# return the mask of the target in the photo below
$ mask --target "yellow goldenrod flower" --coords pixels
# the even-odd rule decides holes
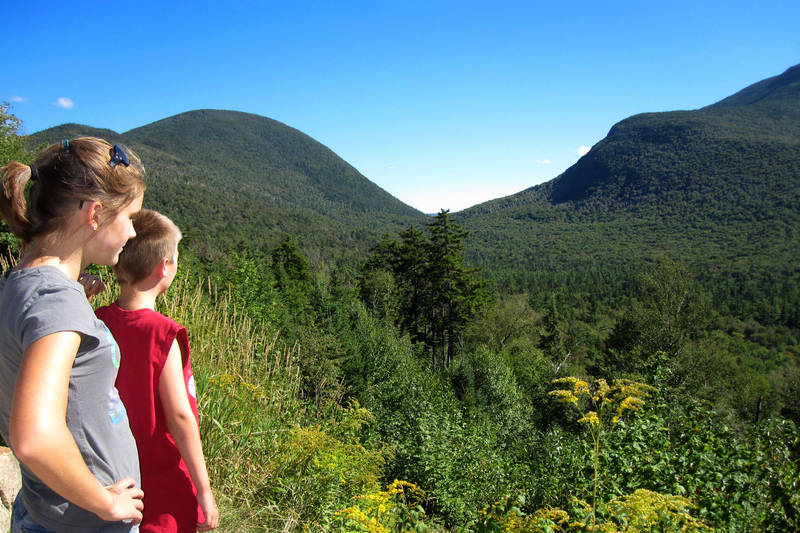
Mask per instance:
[[[566,377],[558,378],[553,380],[552,383],[555,384],[566,384],[573,385],[577,380],[578,382],[578,378],[572,376],[568,376]]]
[[[580,423],[588,423],[594,425],[600,425],[600,419],[595,411],[590,411],[583,415],[585,416],[577,421]]]
[[[574,395],[586,394],[590,394],[589,384],[585,381],[579,379],[574,382]]]
[[[559,390],[550,391],[549,394],[559,401],[570,404],[578,404],[578,398],[572,391],[559,389]]]

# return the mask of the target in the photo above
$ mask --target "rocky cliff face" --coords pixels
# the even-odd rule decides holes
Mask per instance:
[[[21,487],[21,477],[18,463],[11,450],[6,447],[0,447],[0,532],[4,533],[8,531],[10,527],[11,509],[15,498]]]

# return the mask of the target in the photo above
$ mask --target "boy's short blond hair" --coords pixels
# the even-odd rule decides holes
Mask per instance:
[[[132,217],[132,221],[136,236],[128,241],[125,245],[117,263],[113,268],[118,279],[121,284],[134,284],[148,277],[161,260],[166,259],[174,260],[178,243],[182,237],[180,230],[169,218],[155,211],[147,209],[142,209]]]

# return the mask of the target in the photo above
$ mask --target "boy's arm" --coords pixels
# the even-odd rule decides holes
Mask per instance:
[[[159,392],[160,402],[165,414],[168,428],[174,439],[198,492],[197,499],[205,515],[206,521],[202,524],[198,524],[198,531],[206,531],[217,527],[219,519],[218,509],[210,486],[197,423],[189,402],[183,372],[183,359],[181,351],[176,339],[172,345],[159,380]]]

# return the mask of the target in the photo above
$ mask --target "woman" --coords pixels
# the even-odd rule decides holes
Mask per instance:
[[[114,265],[126,241],[135,235],[130,218],[141,208],[144,189],[143,168],[134,154],[98,138],[84,137],[48,147],[30,167],[14,161],[3,168],[3,192],[0,196],[0,212],[11,230],[24,243],[19,265],[5,273],[0,281],[0,433],[21,463],[23,486],[14,505],[11,531],[62,532],[125,532],[137,529],[143,507],[136,447],[129,428],[126,412],[114,386],[119,360],[119,349],[107,329],[94,315],[77,277],[89,264]],[[30,180],[32,184],[26,201],[25,189]]]

